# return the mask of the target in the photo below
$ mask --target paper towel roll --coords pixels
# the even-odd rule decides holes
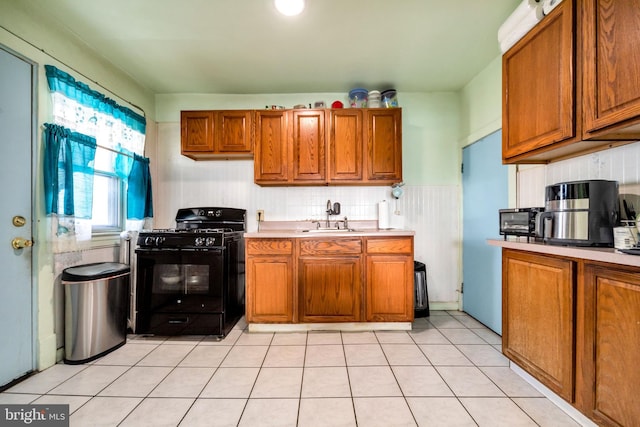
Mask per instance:
[[[378,229],[390,229],[389,220],[389,206],[386,200],[384,200],[378,203]]]

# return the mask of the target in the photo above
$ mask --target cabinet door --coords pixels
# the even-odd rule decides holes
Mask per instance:
[[[215,123],[213,111],[181,111],[181,150],[183,153],[196,152],[205,152],[212,153],[214,150],[214,127]]]
[[[292,129],[293,181],[315,182],[322,182],[326,181],[325,133],[325,115],[324,110],[313,110],[309,111],[299,110],[292,111]]]
[[[607,0],[583,0],[583,26],[584,72],[583,76],[584,98],[584,132],[595,132],[620,123],[626,120],[640,118],[640,82],[638,78],[640,71],[640,14],[640,0],[615,1]],[[637,125],[634,134],[639,135]]]
[[[287,121],[287,112],[278,110],[274,111],[268,110],[256,112],[255,119],[254,180],[257,184],[264,183],[279,183],[283,184],[287,182],[289,177],[288,168],[288,144]]]
[[[575,124],[575,59],[574,8],[573,1],[565,0],[560,4],[522,39],[503,55],[502,61],[503,89],[503,157],[506,162],[511,158],[532,152],[572,138],[576,135]]]
[[[291,256],[272,256],[261,255],[247,258],[247,300],[246,315],[248,323],[289,323],[293,322],[293,265]]]
[[[365,110],[366,121],[364,134],[367,146],[365,182],[376,183],[392,183],[402,181],[402,140],[401,109],[375,109]]]
[[[574,380],[574,263],[569,260],[547,256],[503,249],[503,353],[549,388],[569,402],[573,402]]]
[[[247,239],[245,243],[247,268],[246,273],[246,318],[248,323],[291,323],[294,319],[293,241],[289,239]]]
[[[334,183],[337,182],[344,182],[361,181],[363,177],[363,146],[362,111],[358,109],[341,109],[339,110],[332,110],[330,114],[329,147],[329,181]]]
[[[640,407],[637,400],[640,381],[640,286],[640,269],[627,267],[586,264],[585,269],[585,310],[585,328],[584,347],[582,348],[583,364],[580,374],[584,375],[584,387],[581,386],[583,411],[600,425],[615,426],[627,426],[636,425],[640,419]]]
[[[361,320],[361,290],[362,286],[361,271],[361,261],[359,256],[339,256],[334,257],[322,257],[300,258],[298,271],[299,295],[299,322],[356,322]]]
[[[215,150],[220,153],[250,153],[252,150],[252,111],[242,110],[230,110],[226,111],[217,111],[216,145]]]
[[[392,322],[396,321],[411,322],[414,314],[413,307],[413,260],[411,256],[401,255],[367,255],[366,286],[366,295],[365,300],[367,321],[384,322]]]

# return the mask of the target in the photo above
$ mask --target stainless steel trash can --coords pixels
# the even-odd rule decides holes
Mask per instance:
[[[418,261],[414,261],[414,286],[415,290],[414,311],[414,318],[429,317],[429,302],[427,285],[426,268],[425,264]]]
[[[70,267],[64,270],[61,277],[65,298],[65,363],[78,364],[87,362],[102,356],[125,344],[126,340],[130,277],[130,266],[118,263],[97,263]]]

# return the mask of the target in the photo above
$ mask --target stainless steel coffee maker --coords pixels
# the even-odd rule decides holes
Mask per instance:
[[[538,216],[539,223],[537,227],[545,243],[578,246],[594,246],[613,247],[613,228],[617,225],[619,218],[618,181],[596,180],[586,180],[554,184],[546,187],[545,193],[545,211]]]

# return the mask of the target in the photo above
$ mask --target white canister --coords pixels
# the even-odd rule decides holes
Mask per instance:
[[[376,90],[373,90],[368,92],[368,107],[373,108],[380,108],[381,106],[381,92]]]
[[[625,227],[613,227],[614,243],[614,247],[617,249],[629,249],[635,247],[637,243],[637,231],[635,226],[629,226]]]

